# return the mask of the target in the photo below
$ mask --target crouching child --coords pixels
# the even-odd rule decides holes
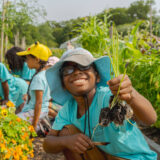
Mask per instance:
[[[111,95],[116,95],[118,91],[120,84],[121,83],[119,94],[119,99],[124,101],[130,105],[137,120],[139,120],[148,125],[153,124],[156,120],[156,114],[150,102],[136,91],[133,87],[128,75],[121,75],[111,80],[110,77],[110,62],[109,57],[105,56],[98,59],[93,58],[90,52],[82,48],[78,48],[67,51],[55,65],[46,72],[47,80],[51,90],[52,98],[59,104],[64,104],[63,108],[59,111],[51,130],[49,134],[44,141],[43,148],[48,153],[57,153],[63,151],[63,152],[67,160],[94,160],[98,159],[101,160],[121,160],[125,159],[136,160],[156,160],[157,156],[156,153],[151,150],[145,140],[142,134],[138,128],[135,121],[131,119],[129,121],[125,120],[122,125],[118,126],[111,122],[105,127],[99,125],[99,116],[102,108],[109,107],[109,100]],[[122,82],[120,80],[124,78]],[[98,142],[104,142],[102,143],[96,143]]]

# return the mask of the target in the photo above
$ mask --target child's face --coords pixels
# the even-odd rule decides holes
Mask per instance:
[[[68,62],[66,66],[66,67],[63,68],[64,73],[63,78],[64,88],[68,90],[72,95],[77,96],[81,96],[85,94],[87,94],[92,91],[95,90],[96,82],[98,82],[98,75],[96,71],[94,69],[92,65],[89,67],[81,68],[77,67],[77,64],[72,62]],[[68,72],[67,70],[68,68]],[[68,73],[70,74],[67,74]]]
[[[26,56],[26,61],[29,68],[31,69],[36,68],[36,67],[38,63],[38,59],[33,57],[29,55]]]

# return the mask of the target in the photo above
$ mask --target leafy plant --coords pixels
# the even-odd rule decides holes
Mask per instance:
[[[53,48],[51,49],[53,56],[55,56],[59,58],[61,57],[64,51],[65,50],[57,48]]]
[[[91,52],[95,57],[100,57],[98,56],[104,55],[104,50],[106,47],[106,42],[109,42],[110,38],[109,36],[110,32],[109,28],[110,24],[109,22],[108,24],[108,17],[104,16],[104,21],[100,20],[98,20],[96,16],[92,16],[94,17],[89,17],[89,19],[86,19],[88,20],[84,22],[80,29],[80,32],[79,41],[82,45],[84,49],[85,48]]]
[[[29,158],[27,157],[33,157],[33,143],[32,145],[33,138],[29,138],[31,137],[35,137],[36,135],[33,126],[32,126],[27,122],[21,119],[16,115],[15,114],[15,109],[14,104],[10,101],[5,105],[7,106],[1,106],[0,109],[0,159],[7,160],[25,160]]]
[[[159,109],[160,101],[160,64],[160,60],[159,56],[152,54],[150,55],[143,55],[143,57],[137,60],[133,59],[128,66],[127,74],[128,72],[128,74],[131,79],[133,85],[136,89],[137,90],[151,102],[153,106],[156,111],[157,115],[157,121],[154,125],[155,127],[160,128],[160,107]]]

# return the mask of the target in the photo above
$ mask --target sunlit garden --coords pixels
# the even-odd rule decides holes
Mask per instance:
[[[156,144],[160,144],[160,17],[152,7],[156,2],[148,0],[145,1],[141,0],[133,2],[128,8],[113,8],[107,9],[93,16],[79,17],[78,18],[59,22],[46,20],[42,23],[39,23],[39,17],[45,19],[47,13],[44,7],[39,4],[37,0],[18,0],[14,1],[8,0],[3,0],[1,3],[0,14],[1,21],[0,22],[1,42],[0,59],[2,64],[5,65],[9,73],[12,72],[6,57],[7,50],[14,46],[20,47],[24,50],[30,50],[29,46],[37,41],[47,46],[51,51],[52,56],[60,58],[67,49],[67,44],[71,44],[72,48],[81,47],[90,51],[95,58],[98,58],[102,56],[109,56],[112,65],[111,78],[117,77],[121,74],[127,74],[130,78],[135,89],[146,98],[150,101],[157,115],[157,121],[146,129],[148,130],[155,133],[146,133]],[[36,133],[36,129],[33,122],[32,124],[20,118],[17,114],[17,106],[8,98],[4,102],[6,94],[0,93],[0,160],[22,160],[33,159],[37,160],[44,159],[57,159],[61,160],[65,157],[60,153],[57,157],[45,153],[42,146],[44,138],[48,133],[43,134]],[[3,84],[2,77],[0,77],[1,83],[1,93],[3,89]],[[54,115],[49,115],[52,120],[51,125],[54,123]],[[145,129],[147,128],[140,123],[140,128]],[[30,92],[26,90],[26,95]],[[28,102],[24,100],[24,105]],[[20,76],[14,76],[19,78]],[[39,149],[41,153],[38,152]]]

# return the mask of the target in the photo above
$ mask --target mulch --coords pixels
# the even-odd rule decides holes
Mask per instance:
[[[35,138],[34,143],[34,158],[30,159],[31,160],[64,160],[64,157],[62,153],[54,154],[47,154],[43,149],[43,142],[44,138],[40,137],[36,137],[38,138]],[[151,139],[156,143],[160,145],[160,129],[158,129],[154,127],[149,127],[141,126],[140,128],[143,133],[144,134]]]

